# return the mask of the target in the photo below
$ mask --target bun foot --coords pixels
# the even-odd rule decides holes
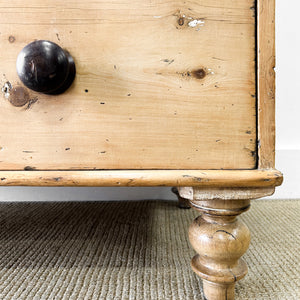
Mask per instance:
[[[177,188],[176,187],[172,187],[171,191],[177,196],[178,200],[178,207],[182,209],[190,209],[191,207],[188,199],[181,197],[179,193]]]

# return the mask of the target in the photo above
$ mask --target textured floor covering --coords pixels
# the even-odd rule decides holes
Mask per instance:
[[[190,259],[195,253],[188,244],[187,230],[189,225],[198,213],[192,210],[177,209],[176,202],[149,201],[104,203],[106,202],[40,203],[0,203],[0,300],[23,299],[136,299],[140,300],[147,299],[202,299],[201,282],[190,269]],[[249,272],[246,278],[237,283],[236,299],[300,299],[299,276],[299,229],[300,201],[292,200],[280,201],[260,200],[252,202],[252,208],[241,217],[252,231],[252,244],[244,257],[249,267]]]

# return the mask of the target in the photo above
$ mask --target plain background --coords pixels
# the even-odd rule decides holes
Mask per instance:
[[[300,126],[300,98],[299,94],[300,84],[300,44],[299,23],[298,23],[300,4],[299,0],[290,0],[288,1],[278,0],[276,4],[276,112],[276,124],[277,128],[276,139],[276,168],[284,173],[284,182],[282,186],[277,188],[275,194],[271,198],[283,199],[284,198],[300,198],[300,136],[299,132]],[[21,187],[1,187],[0,201],[52,201],[109,200],[122,200],[157,199],[175,199],[169,188],[98,188],[53,188]]]

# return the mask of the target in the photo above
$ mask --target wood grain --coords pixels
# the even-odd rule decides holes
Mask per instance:
[[[12,87],[11,91],[3,90],[0,102],[0,170],[22,170],[28,166],[38,169],[60,170],[101,169],[254,169],[257,161],[256,144],[255,52],[255,20],[253,12],[253,0],[211,0],[207,6],[207,0],[191,1],[143,0],[103,1],[58,1],[22,0],[4,1],[0,0],[0,83],[3,88],[8,81]],[[75,59],[77,74],[74,84],[65,94],[57,96],[46,96],[23,89],[21,94],[26,95],[26,104],[21,107],[12,106],[16,97],[22,97],[13,90],[22,86],[16,74],[15,61],[20,50],[35,39],[48,39],[68,50]]]
[[[262,187],[263,186],[257,187],[213,187],[215,186],[207,187],[200,186],[196,187],[179,187],[178,190],[180,196],[185,199],[192,201],[194,206],[197,207],[196,201],[200,200],[202,201],[207,201],[210,206],[210,201],[215,200],[226,200],[226,203],[231,201],[240,200],[249,200],[256,199],[272,195],[275,190],[275,185],[272,186]]]
[[[258,168],[273,168],[275,165],[275,70],[274,72],[275,64],[275,0],[260,0],[258,3],[258,92],[258,142],[258,153],[259,157],[258,164]]]
[[[0,185],[15,186],[109,186],[194,186],[223,188],[227,187],[274,187],[282,184],[282,174],[275,170],[226,170],[222,171],[206,170],[116,170],[72,171],[36,171],[0,171]]]

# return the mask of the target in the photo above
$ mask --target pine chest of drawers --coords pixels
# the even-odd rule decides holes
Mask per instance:
[[[206,299],[234,299],[234,283],[246,274],[247,268],[241,257],[248,247],[250,239],[248,229],[235,218],[249,208],[251,199],[273,194],[274,187],[282,183],[282,174],[274,169],[274,88],[274,0],[217,0],[177,1],[155,0],[66,1],[15,0],[0,2],[0,59],[2,96],[0,100],[0,169],[1,185],[76,186],[176,186],[181,197],[188,200],[193,207],[203,213],[190,227],[190,240],[198,254],[192,259],[192,268],[203,280]]]

